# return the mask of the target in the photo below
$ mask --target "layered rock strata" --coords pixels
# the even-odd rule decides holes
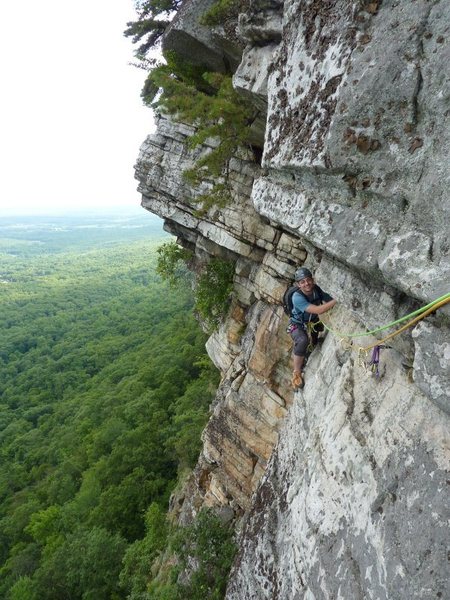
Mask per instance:
[[[227,599],[406,599],[443,598],[448,588],[445,553],[448,488],[449,361],[448,308],[391,341],[383,353],[379,378],[367,371],[358,348],[376,340],[368,337],[345,343],[329,333],[307,366],[305,390],[294,394],[290,388],[290,340],[285,331],[287,322],[280,305],[281,296],[297,265],[305,263],[315,271],[317,282],[340,301],[330,318],[334,330],[352,332],[379,327],[449,292],[448,227],[450,78],[448,74],[450,10],[446,1],[372,2],[341,0],[253,1],[235,23],[232,41],[223,42],[224,30],[206,31],[198,22],[208,3],[186,2],[164,45],[192,57],[195,47],[219,70],[235,69],[234,85],[258,110],[253,142],[262,144],[262,166],[244,151],[230,163],[231,203],[198,216],[194,199],[213,185],[205,180],[200,190],[189,187],[181,174],[217,142],[189,151],[184,143],[193,127],[160,116],[157,131],[143,143],[136,169],[145,208],[165,218],[165,227],[194,252],[197,271],[215,255],[236,262],[234,289],[229,315],[207,344],[209,354],[222,373],[222,380],[203,439],[205,445],[192,478],[172,501],[172,510],[183,523],[206,504],[242,517],[241,550],[231,576]]]

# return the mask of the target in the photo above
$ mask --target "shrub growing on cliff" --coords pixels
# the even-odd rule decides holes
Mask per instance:
[[[132,545],[128,547],[123,560],[123,568],[120,574],[120,580],[121,586],[131,595],[127,597],[135,598],[139,597],[141,591],[145,590],[150,572],[150,566],[164,549],[167,543],[167,538],[169,531],[166,515],[158,504],[152,502],[145,515],[146,533],[143,539],[135,541]]]
[[[182,281],[190,280],[190,274],[186,266],[192,256],[192,252],[179,246],[176,242],[172,241],[163,244],[157,248],[157,259],[156,272],[173,287]]]
[[[239,13],[249,8],[249,0],[217,0],[199,21],[203,24],[211,26],[220,25],[230,19],[237,19]]]
[[[203,509],[198,515],[193,524],[179,530],[174,540],[173,545],[176,553],[180,560],[181,568],[191,572],[187,582],[180,587],[184,592],[183,598],[188,598],[192,600],[219,600],[224,597],[228,574],[237,548],[233,540],[233,529],[231,525],[223,523],[221,519],[210,510]],[[196,564],[196,568],[192,571],[192,564]]]
[[[198,515],[192,524],[182,528],[174,528],[167,541],[168,552],[164,560],[157,565],[153,564],[153,578],[148,585],[146,594],[139,594],[137,588],[130,598],[146,598],[154,600],[220,600],[224,597],[228,575],[237,549],[233,539],[233,528],[231,523],[225,523],[209,509],[203,509]]]
[[[174,15],[182,5],[183,0],[135,0],[134,5],[138,17],[136,21],[127,22],[127,28],[124,32],[125,37],[131,37],[133,43],[141,42],[136,51],[136,56],[141,60],[145,60],[145,57],[150,50],[159,44],[161,38]],[[219,25],[229,18],[237,18],[238,14],[247,8],[249,0],[217,0],[205,14],[200,23],[206,25]]]
[[[227,311],[229,306],[231,293],[233,288],[234,263],[218,259],[212,259],[206,268],[204,273],[199,277],[195,292],[195,308],[198,312],[200,316],[210,330],[216,329]]]
[[[194,308],[198,313],[208,330],[212,331],[217,328],[227,311],[233,287],[234,263],[213,257],[197,280],[194,293],[195,302]],[[192,253],[180,247],[174,242],[169,242],[160,246],[157,251],[158,255],[156,270],[161,277],[175,286],[189,280],[189,274],[185,264],[192,258]]]

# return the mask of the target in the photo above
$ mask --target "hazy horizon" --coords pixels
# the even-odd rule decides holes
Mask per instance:
[[[48,206],[40,209],[38,207],[34,209],[29,207],[19,210],[4,208],[0,206],[0,218],[43,217],[63,217],[96,216],[105,216],[115,214],[139,214],[148,215],[161,218],[144,208],[139,204],[125,204],[121,205],[102,205],[86,207],[87,206],[77,207],[73,206],[69,207],[57,207],[49,208]]]

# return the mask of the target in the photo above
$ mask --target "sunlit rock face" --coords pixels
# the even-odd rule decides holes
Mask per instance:
[[[303,393],[297,395],[280,431],[279,439],[261,483],[255,495],[241,535],[241,549],[229,582],[227,599],[339,598],[364,600],[368,598],[397,599],[444,597],[448,582],[446,559],[448,503],[448,422],[438,408],[410,382],[408,373],[393,350],[384,350],[385,368],[381,379],[370,378],[351,350],[342,348],[337,340],[329,335],[320,349],[313,356],[306,372],[307,384]],[[341,312],[335,318],[341,327],[357,327]]]
[[[213,185],[206,180],[198,190],[190,187],[181,174],[217,141],[191,151],[184,142],[194,129],[161,116],[156,133],[143,143],[136,167],[143,207],[164,217],[166,228],[195,253],[194,269],[200,271],[213,256],[235,261],[234,289],[228,316],[209,340],[206,349],[223,376],[209,423],[203,434],[204,448],[190,480],[172,500],[171,509],[181,522],[187,522],[204,505],[239,516],[240,550],[228,584],[227,600],[410,599],[445,598],[448,587],[445,520],[448,503],[449,357],[448,306],[384,345],[378,378],[367,367],[367,355],[358,349],[376,341],[371,335],[344,342],[330,333],[308,362],[305,389],[294,394],[290,387],[291,362],[287,320],[279,303],[296,267],[304,263],[314,270],[318,283],[340,301],[330,318],[333,330],[350,333],[381,327],[449,292],[448,232],[450,167],[449,118],[450,5],[444,0],[379,1],[315,0],[280,1],[250,0],[243,14],[216,30],[204,30],[198,20],[210,4],[200,1],[186,2],[164,45],[196,60],[203,53],[218,70],[232,69],[234,86],[255,108],[251,151],[246,149],[230,163],[232,201],[199,217],[195,199]]]

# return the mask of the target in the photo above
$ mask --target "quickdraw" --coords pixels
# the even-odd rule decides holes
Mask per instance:
[[[368,364],[371,368],[373,374],[378,378],[379,378],[380,374],[379,368],[380,352],[380,346],[376,345],[373,349],[371,358]]]

